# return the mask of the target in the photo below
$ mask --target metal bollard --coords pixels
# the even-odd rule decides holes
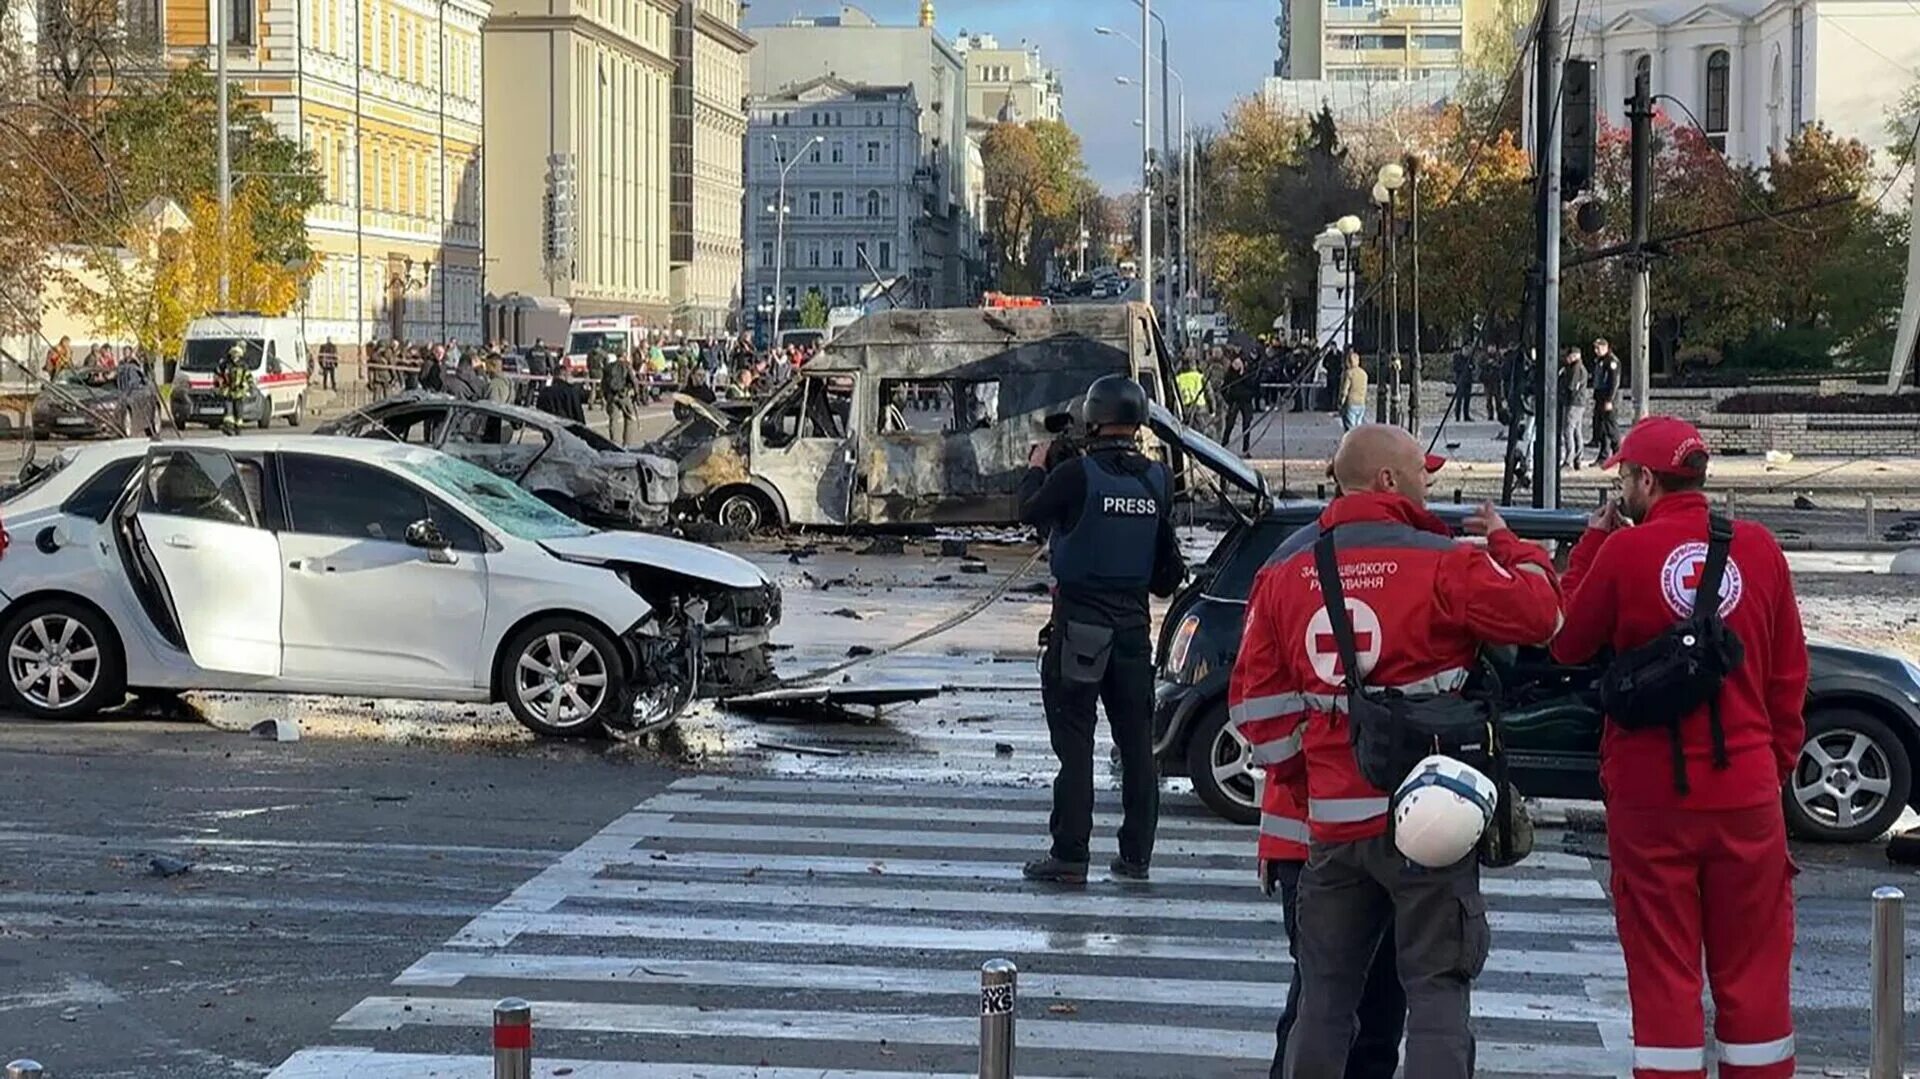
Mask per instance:
[[[1014,1047],[1014,1009],[1016,997],[1017,969],[1012,960],[995,959],[984,963],[981,973],[981,1030],[979,1064],[979,1079],[1012,1079]]]
[[[498,1002],[494,1008],[493,1041],[494,1079],[530,1079],[532,1068],[532,1050],[533,1040],[530,1003],[518,998],[507,998]]]
[[[31,1059],[22,1058],[8,1063],[5,1069],[5,1079],[41,1079],[43,1072],[42,1065]]]
[[[1904,893],[1900,888],[1884,886],[1874,890],[1871,953],[1871,1052],[1868,1079],[1902,1079],[1904,1072]]]
[[[1865,496],[1866,540],[1871,542],[1880,537],[1876,525],[1876,500],[1873,492],[1867,492]]]

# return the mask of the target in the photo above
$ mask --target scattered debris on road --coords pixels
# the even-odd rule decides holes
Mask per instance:
[[[165,855],[154,855],[149,862],[148,874],[155,877],[169,878],[185,874],[191,871],[194,866],[191,862]]]

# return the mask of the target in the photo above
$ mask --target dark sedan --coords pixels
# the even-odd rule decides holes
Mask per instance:
[[[1290,501],[1225,534],[1207,562],[1173,600],[1160,639],[1155,725],[1156,749],[1164,771],[1191,776],[1197,795],[1219,815],[1239,823],[1258,822],[1258,794],[1247,747],[1227,726],[1226,686],[1240,642],[1244,603],[1255,574],[1285,537],[1317,516],[1320,504]],[[1920,666],[1898,657],[1816,642],[1812,645],[1806,745],[1783,799],[1788,823],[1802,837],[1849,843],[1882,835],[1914,800],[1913,762],[1920,759]],[[1486,656],[1479,678],[1498,678],[1515,783],[1529,796],[1596,799],[1601,718],[1594,687],[1599,665],[1568,667],[1551,662],[1542,648]],[[1502,510],[1515,532],[1552,548],[1560,565],[1585,527],[1585,515],[1577,510]],[[1433,509],[1455,529],[1471,507],[1438,504]]]

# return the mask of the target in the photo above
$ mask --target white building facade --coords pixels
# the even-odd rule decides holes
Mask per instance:
[[[1596,109],[1614,126],[1626,125],[1625,105],[1638,70],[1649,72],[1652,92],[1685,104],[1657,103],[1678,124],[1698,123],[1712,144],[1734,161],[1764,165],[1803,125],[1819,121],[1840,136],[1856,138],[1878,152],[1887,146],[1887,112],[1920,73],[1920,11],[1905,0],[1725,0],[1713,3],[1598,0],[1569,32],[1569,55],[1594,61]]]
[[[867,87],[824,77],[783,93],[750,98],[747,149],[746,282],[763,329],[771,329],[777,295],[782,328],[797,325],[797,312],[811,290],[829,307],[857,304],[878,278],[891,284],[894,300],[902,307],[927,306],[930,276],[923,272],[941,258],[933,233],[916,228],[934,183],[922,151],[922,111],[911,86]],[[782,169],[786,169],[784,238],[778,220]]]

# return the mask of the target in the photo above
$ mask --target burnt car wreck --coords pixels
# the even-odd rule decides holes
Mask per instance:
[[[1060,415],[1071,413],[1093,380],[1116,372],[1139,380],[1151,400],[1171,409],[1172,360],[1147,307],[1133,304],[1012,309],[899,310],[872,315],[849,327],[774,394],[742,419],[682,397],[685,419],[647,449],[678,461],[680,511],[746,530],[773,527],[883,527],[933,525],[1005,525],[1017,523],[1016,489],[1032,447],[1055,437]]]
[[[585,425],[522,407],[479,401],[462,401],[443,394],[415,391],[386,398],[315,429],[321,435],[383,438],[435,448],[509,480],[570,517],[595,526],[651,529],[665,526],[678,495],[678,467],[670,460],[620,447]]]

